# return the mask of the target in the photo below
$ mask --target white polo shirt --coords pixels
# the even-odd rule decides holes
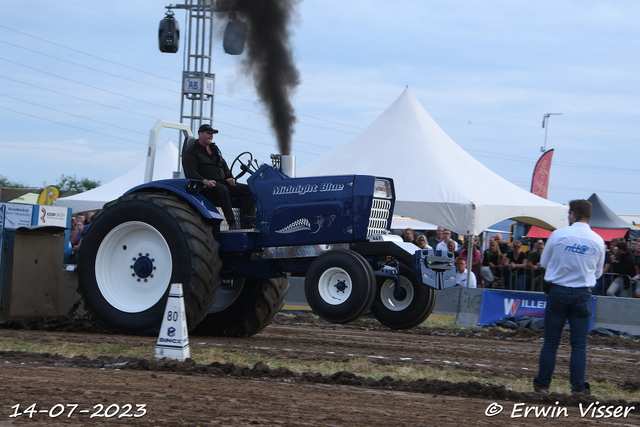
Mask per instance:
[[[603,271],[605,253],[605,245],[603,240],[599,235],[592,231],[588,224],[576,221],[573,225],[554,231],[548,239],[540,259],[540,263],[545,269],[545,280],[561,286],[572,287],[594,287],[597,279],[602,275]]]
[[[440,241],[436,247],[436,250],[447,251],[448,251],[447,243],[443,242],[445,241],[443,239],[441,242]],[[457,242],[454,240],[453,242],[455,243],[456,251],[458,251],[459,250],[459,246]]]
[[[470,277],[470,281],[467,287],[467,283],[468,271],[466,268],[463,273],[459,273],[456,268],[456,284],[460,284],[461,287],[477,288],[477,283],[476,278],[474,273],[471,273]]]

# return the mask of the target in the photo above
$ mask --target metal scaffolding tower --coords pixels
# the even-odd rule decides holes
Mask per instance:
[[[182,124],[188,119],[191,129],[195,130],[205,121],[212,125],[215,78],[215,74],[211,73],[212,65],[213,25],[214,13],[228,13],[235,20],[234,10],[235,6],[235,0],[186,0],[184,4],[166,6],[169,12],[173,9],[184,9],[188,11],[186,34],[187,38],[187,48],[184,55],[183,80],[180,121]],[[226,51],[232,54],[239,54],[242,50],[241,46],[237,52]]]
[[[190,128],[195,132],[200,125],[206,122],[211,124],[213,120],[214,96],[215,75],[212,71],[213,12],[217,10],[213,0],[188,0],[183,4],[172,6],[167,6],[168,9],[186,9],[188,14],[186,33],[187,39],[183,71],[180,122],[189,124]]]
[[[233,25],[229,38],[225,29],[225,52],[236,55],[241,53],[244,44],[245,24],[235,19],[235,0],[185,0],[185,4],[170,5],[166,7],[168,11],[166,17],[160,22],[159,39],[159,47],[162,52],[173,53],[178,52],[179,40],[179,25],[174,19],[172,9],[183,9],[187,11],[186,33],[187,39],[184,59],[180,116],[180,123],[188,126],[194,134],[203,123],[213,124],[215,74],[211,73],[212,65],[213,25],[214,13],[228,13]],[[175,177],[181,176],[181,164],[179,159],[178,171],[173,173]],[[179,158],[182,152],[182,139],[179,135]]]

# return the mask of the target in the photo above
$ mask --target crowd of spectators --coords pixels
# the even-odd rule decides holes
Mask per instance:
[[[640,239],[632,239],[630,248],[624,240],[616,238],[611,240],[611,250],[606,252],[604,269],[606,274],[605,279],[610,279],[605,281],[606,291],[606,296],[614,296],[631,297],[634,283],[638,281],[639,266],[640,260],[633,255],[638,252],[638,246]],[[637,297],[640,297],[639,292],[635,292]]]
[[[515,240],[510,243],[499,232],[489,237],[487,249],[483,251],[477,236],[474,236],[473,248],[471,256],[471,269],[474,287],[534,291],[543,291],[544,269],[540,264],[540,258],[545,246],[545,239],[529,239],[528,251],[523,250],[523,241]],[[640,238],[633,238],[628,242],[615,237],[607,244],[608,250],[605,258],[604,273],[593,289],[593,295],[601,295],[640,298],[640,287],[636,286],[640,281]],[[469,258],[467,250],[468,242],[454,238],[455,233],[442,227],[438,227],[433,235],[428,237],[409,228],[403,231],[403,241],[413,243],[422,249],[445,250],[454,253],[459,286],[470,286],[462,278],[462,270],[466,271]]]
[[[68,255],[65,260],[65,264],[75,264],[77,260],[77,253],[80,247],[82,241],[82,237],[91,223],[91,219],[95,212],[93,211],[88,212],[74,213],[71,218],[71,224],[69,236],[69,244],[71,248]]]

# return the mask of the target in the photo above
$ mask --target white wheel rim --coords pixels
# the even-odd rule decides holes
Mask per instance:
[[[394,281],[389,279],[385,281],[381,287],[380,292],[381,301],[385,307],[391,311],[401,311],[407,308],[413,300],[414,294],[414,287],[410,280],[403,276],[400,276],[398,285],[406,291],[406,297],[401,300],[396,299],[394,295],[395,286]]]
[[[318,289],[320,296],[326,304],[334,305],[338,305],[343,303],[349,299],[352,291],[352,281],[348,273],[344,270],[337,267],[333,267],[323,272],[318,281]]]
[[[95,269],[97,285],[102,295],[111,306],[126,313],[135,313],[144,311],[152,307],[161,299],[170,283],[172,268],[172,259],[170,250],[164,238],[160,232],[150,225],[142,222],[133,221],[121,224],[109,232],[100,245],[96,256]]]

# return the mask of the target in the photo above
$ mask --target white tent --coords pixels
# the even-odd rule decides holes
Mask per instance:
[[[144,182],[146,163],[146,158],[141,164],[129,172],[105,184],[91,190],[71,196],[57,199],[55,202],[55,206],[71,207],[74,212],[82,212],[102,209],[104,204],[121,196],[130,189]],[[173,178],[173,172],[177,170],[178,164],[178,150],[172,141],[168,140],[162,148],[158,149],[155,160],[153,180],[168,179]]]
[[[408,228],[415,230],[436,230],[438,226],[413,219],[407,217],[393,215],[392,220],[391,230],[404,230]]]
[[[473,158],[459,146],[442,130],[422,107],[407,88],[397,100],[372,123],[349,141],[318,159],[298,169],[297,176],[309,176],[339,174],[364,174],[394,178],[396,193],[396,205],[394,213],[448,228],[460,234],[472,234],[477,235],[490,226],[504,219],[512,219],[546,228],[556,229],[567,225],[567,206],[543,199],[508,182]]]

